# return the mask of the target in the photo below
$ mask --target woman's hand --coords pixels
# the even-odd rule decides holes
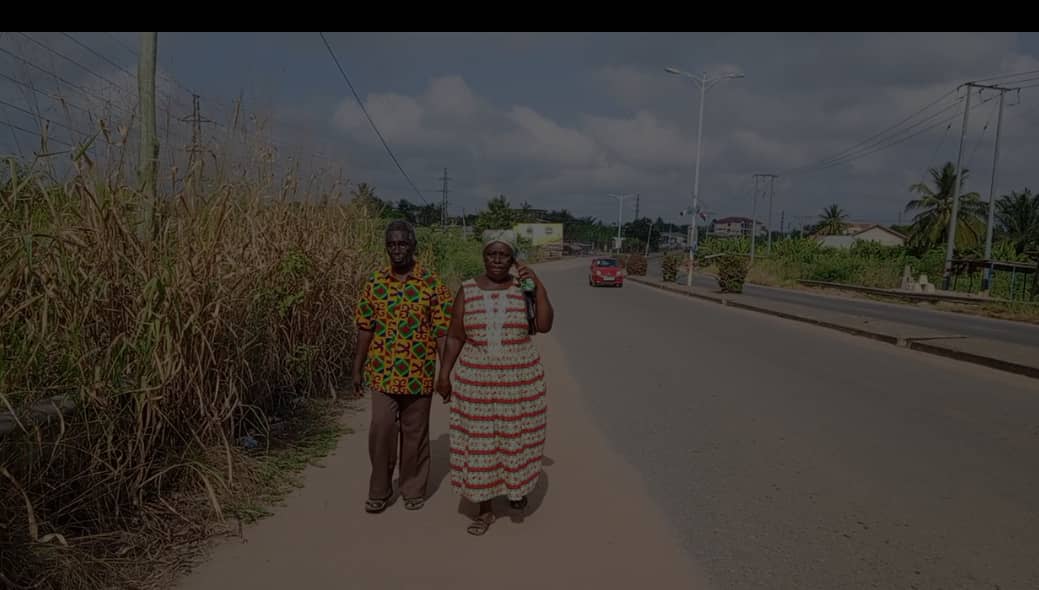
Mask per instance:
[[[435,390],[443,399],[444,403],[448,403],[451,401],[452,391],[452,387],[449,376],[443,373],[441,373],[436,381]]]
[[[526,279],[532,280],[536,286],[541,287],[542,284],[539,278],[529,266],[521,262],[517,262],[515,263],[519,280],[522,281]]]

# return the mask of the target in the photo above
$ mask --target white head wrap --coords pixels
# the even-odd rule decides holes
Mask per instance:
[[[483,246],[485,250],[489,246],[494,243],[500,243],[504,244],[510,248],[513,254],[517,253],[516,236],[514,230],[486,230],[483,235]]]

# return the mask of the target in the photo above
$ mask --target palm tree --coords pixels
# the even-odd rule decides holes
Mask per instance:
[[[952,214],[953,195],[956,179],[955,166],[948,161],[941,169],[931,167],[929,171],[934,184],[933,188],[924,183],[913,184],[909,190],[920,195],[919,199],[910,200],[905,209],[909,213],[916,213],[911,226],[910,244],[920,247],[931,247],[943,244],[947,241],[949,224]],[[968,246],[977,244],[983,234],[984,226],[985,207],[976,191],[960,195],[957,225],[957,246]],[[960,189],[964,187],[968,178],[968,170],[964,169],[961,176]]]
[[[822,235],[842,235],[848,226],[846,212],[836,204],[832,205],[824,209],[819,216],[820,222],[816,227],[816,231]]]
[[[999,223],[1001,232],[1009,241],[1013,243],[1017,252],[1021,253],[1030,248],[1039,246],[1039,194],[1033,196],[1027,187],[1023,192],[1012,191],[1010,195],[1003,195],[996,203],[996,216]]]

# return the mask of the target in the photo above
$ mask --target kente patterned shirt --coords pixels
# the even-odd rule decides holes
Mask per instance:
[[[357,306],[355,316],[358,329],[373,332],[364,372],[364,385],[377,391],[390,394],[426,395],[432,393],[437,364],[437,339],[447,336],[453,302],[451,294],[439,277],[416,262],[409,276],[403,281],[394,277],[390,268],[375,272],[369,277]]]

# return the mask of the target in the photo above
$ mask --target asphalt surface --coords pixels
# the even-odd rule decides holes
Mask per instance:
[[[1039,325],[933,310],[917,305],[889,303],[802,291],[774,288],[748,284],[744,289],[744,293],[758,297],[881,320],[904,323],[964,336],[992,339],[1020,345],[1039,346]],[[694,285],[709,289],[717,289],[717,281],[707,276],[695,275]],[[650,273],[659,278],[659,260],[652,260],[650,264]],[[683,273],[678,282],[685,285],[686,278]]]
[[[641,474],[652,498],[666,514],[686,552],[718,589],[830,589],[857,588],[956,589],[1039,589],[1039,388],[1033,380],[919,353],[804,324],[681,297],[629,282],[622,290],[588,288],[583,264],[561,263],[540,269],[557,309],[555,336],[590,413],[610,445]]]

